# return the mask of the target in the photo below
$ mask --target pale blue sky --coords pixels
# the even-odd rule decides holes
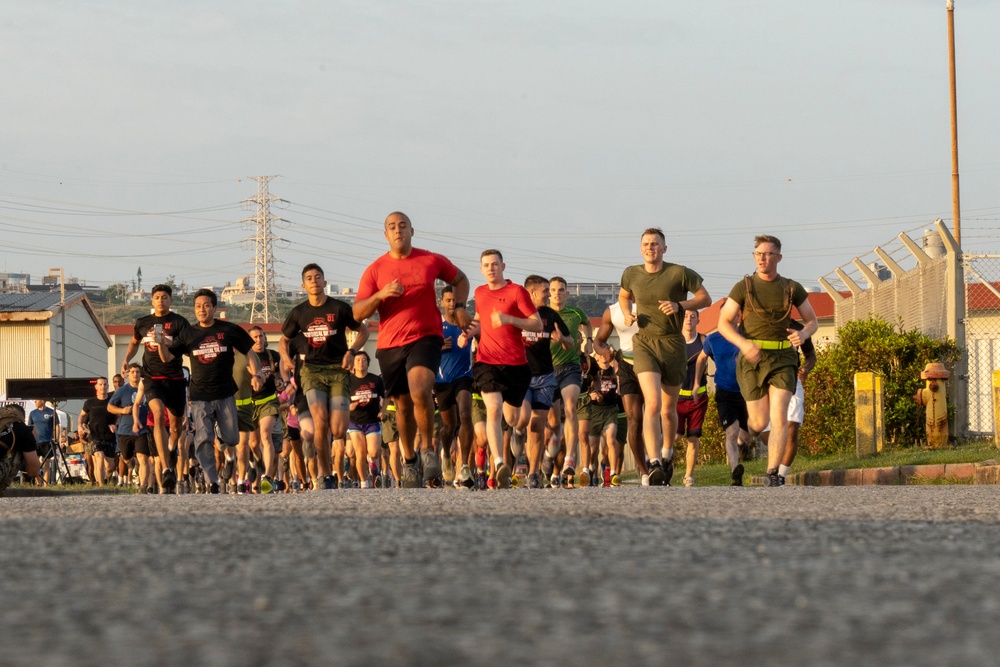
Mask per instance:
[[[240,202],[257,191],[247,176],[278,174],[270,193],[291,203],[273,211],[291,223],[275,232],[289,241],[276,251],[281,282],[294,287],[302,264],[319,261],[331,282],[354,287],[364,266],[385,249],[381,222],[392,209],[410,213],[420,246],[446,253],[479,283],[478,251],[499,246],[515,281],[532,271],[576,280],[615,281],[625,265],[639,262],[639,234],[647,226],[662,226],[668,238],[668,259],[699,270],[716,299],[752,267],[752,235],[773,232],[785,242],[781,272],[813,286],[817,277],[907,230],[952,217],[945,1],[941,0],[630,2],[175,2],[171,3],[53,2],[5,3],[0,31],[5,87],[0,155],[0,269],[43,275],[51,265],[94,284],[126,281],[141,265],[146,286],[173,274],[192,285],[218,284],[250,272]],[[964,247],[998,252],[1000,134],[997,130],[1000,2],[956,0]]]

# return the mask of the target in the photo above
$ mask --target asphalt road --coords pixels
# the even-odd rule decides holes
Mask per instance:
[[[491,492],[360,490],[277,496],[103,496],[0,499],[0,547],[6,566],[0,593],[0,665],[159,664],[193,665],[336,664],[669,664],[722,665],[996,665],[1000,659],[1000,487],[927,486],[923,487],[761,488],[637,488]]]

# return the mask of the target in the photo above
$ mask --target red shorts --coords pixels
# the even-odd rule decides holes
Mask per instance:
[[[679,400],[677,404],[678,424],[677,435],[685,435],[695,437],[702,435],[702,430],[704,418],[707,412],[708,402],[708,395],[705,394],[697,399],[691,400]]]

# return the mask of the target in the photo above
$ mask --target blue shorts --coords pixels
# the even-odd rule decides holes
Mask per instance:
[[[555,396],[558,386],[555,373],[544,374],[546,375],[533,376],[524,399],[530,402],[532,410],[547,410],[553,406],[555,400]]]

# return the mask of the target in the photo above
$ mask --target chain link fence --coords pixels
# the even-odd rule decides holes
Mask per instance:
[[[962,261],[965,278],[965,324],[968,365],[968,432],[979,434],[993,433],[994,429],[992,388],[992,375],[994,370],[1000,369],[1000,255],[964,254]]]

